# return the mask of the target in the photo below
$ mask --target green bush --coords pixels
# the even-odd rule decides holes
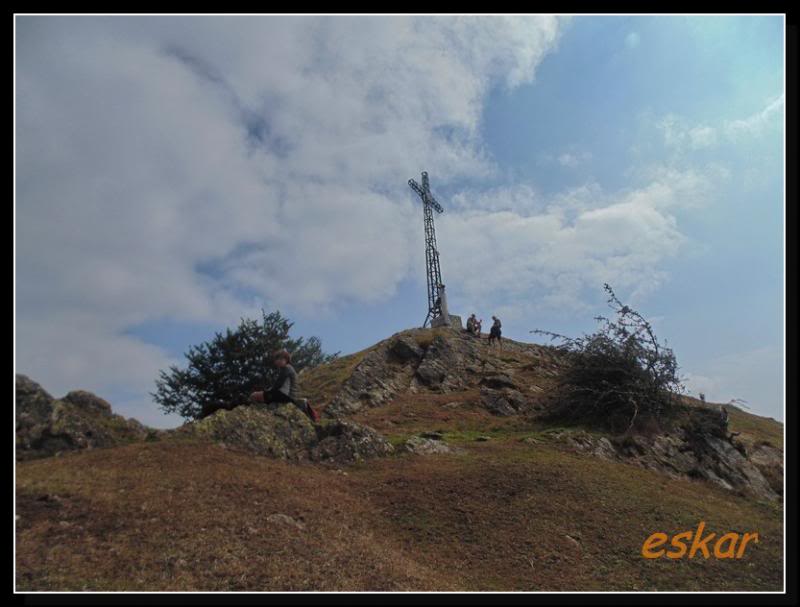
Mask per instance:
[[[278,312],[266,314],[262,309],[262,320],[242,319],[235,331],[227,329],[225,333],[216,333],[211,341],[190,348],[185,356],[189,364],[184,370],[173,365],[166,371],[160,371],[156,384],[156,392],[151,395],[165,413],[177,413],[185,419],[196,419],[215,410],[246,403],[251,392],[268,388],[275,379],[276,370],[272,366],[272,352],[284,348],[292,353],[292,364],[298,372],[334,359],[339,353],[330,355],[323,352],[320,341],[317,337],[292,339],[288,334],[293,324]]]

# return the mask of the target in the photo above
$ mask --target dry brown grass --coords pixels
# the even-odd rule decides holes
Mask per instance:
[[[423,457],[401,455],[337,470],[308,464],[290,464],[189,441],[146,443],[19,464],[17,486],[17,590],[463,590],[658,589],[780,589],[781,579],[781,515],[777,507],[756,503],[704,483],[672,480],[654,472],[565,452],[550,444],[530,445],[517,441],[510,427],[488,442],[463,441],[466,454]],[[639,556],[642,540],[653,531],[675,532],[692,528],[702,519],[711,530],[759,531],[762,541],[740,561],[648,561]],[[306,525],[304,530],[268,523],[268,515],[283,512]],[[579,550],[565,535],[578,539]]]
[[[19,590],[195,590],[272,590],[355,589],[398,590],[450,586],[447,578],[422,566],[376,531],[366,504],[348,491],[342,475],[334,470],[307,465],[298,465],[232,452],[219,446],[186,442],[152,443],[43,460],[20,466],[18,493],[17,581]],[[268,515],[282,512],[305,524],[304,530],[267,522]]]

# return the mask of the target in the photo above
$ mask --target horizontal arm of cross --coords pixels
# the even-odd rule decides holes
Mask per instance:
[[[409,186],[420,196],[424,198],[424,192],[422,188],[412,179],[411,178],[408,182]]]

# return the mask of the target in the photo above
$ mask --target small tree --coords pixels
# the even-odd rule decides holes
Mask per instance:
[[[650,324],[638,312],[620,302],[610,286],[605,284],[609,305],[617,315],[614,321],[602,316],[594,317],[601,325],[595,333],[572,339],[549,331],[537,330],[531,332],[550,336],[563,342],[557,346],[565,355],[566,365],[553,394],[552,414],[562,419],[598,425],[612,431],[628,431],[641,428],[654,423],[659,425],[678,408],[680,395],[684,388],[677,374],[678,368],[674,353],[657,339]]]
[[[205,413],[246,403],[250,392],[268,387],[275,378],[276,371],[271,367],[271,353],[283,347],[292,353],[292,364],[299,371],[333,360],[338,354],[324,354],[318,337],[292,339],[288,334],[293,324],[278,312],[266,314],[262,309],[262,320],[242,319],[234,332],[227,328],[225,333],[216,333],[211,341],[190,348],[185,354],[189,367],[182,369],[173,365],[166,371],[160,371],[156,384],[156,392],[151,395],[165,413],[177,413],[185,419],[196,419]]]

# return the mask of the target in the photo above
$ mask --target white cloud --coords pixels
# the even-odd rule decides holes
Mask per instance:
[[[162,318],[233,323],[260,298],[269,306],[325,307],[356,299],[373,301],[390,296],[418,256],[417,212],[404,182],[426,168],[443,181],[465,175],[488,175],[495,170],[479,139],[480,116],[490,86],[514,87],[533,80],[537,64],[557,44],[560,20],[554,17],[161,17],[16,17],[16,239],[17,367],[56,392],[79,387],[102,389],[108,385],[138,393],[152,389],[156,370],[168,363],[164,353],[124,333],[132,325]]]
[[[745,138],[759,137],[770,128],[779,124],[784,105],[784,95],[782,94],[776,98],[768,100],[764,108],[743,119],[727,120],[722,121],[716,126],[701,124],[692,125],[686,118],[673,114],[667,114],[656,122],[656,126],[662,133],[664,143],[667,147],[676,151],[696,150],[713,147],[723,143],[739,143]]]
[[[762,133],[779,119],[784,108],[784,94],[782,94],[774,99],[769,101],[763,109],[743,119],[730,121],[726,121],[724,128],[726,133],[734,142],[744,136],[757,136]]]
[[[635,302],[654,290],[663,282],[665,275],[659,268],[663,261],[677,254],[687,240],[680,232],[675,214],[677,210],[706,204],[718,174],[661,167],[651,169],[645,174],[649,179],[639,188],[607,193],[596,184],[588,184],[546,199],[527,186],[501,188],[470,197],[474,205],[449,215],[437,224],[440,243],[446,243],[441,259],[443,273],[454,286],[451,297],[473,309],[499,301],[504,301],[509,313],[519,316],[555,309],[585,311],[583,289],[594,289],[607,282],[622,290],[630,290],[630,300]],[[464,193],[453,197],[458,201],[469,196]],[[528,204],[519,201],[530,196]]]
[[[665,145],[669,148],[676,149],[688,149],[695,150],[710,147],[716,144],[718,140],[717,128],[707,125],[690,125],[687,120],[673,114],[667,114],[655,126],[662,131]]]
[[[688,133],[689,146],[693,149],[698,149],[713,146],[716,142],[716,130],[708,126],[698,126],[690,129]]]
[[[743,399],[752,413],[783,419],[783,366],[782,354],[776,346],[764,346],[759,348],[723,355],[696,367],[695,372],[686,373],[685,385],[692,393],[705,392],[707,401],[724,403],[736,399]]]

